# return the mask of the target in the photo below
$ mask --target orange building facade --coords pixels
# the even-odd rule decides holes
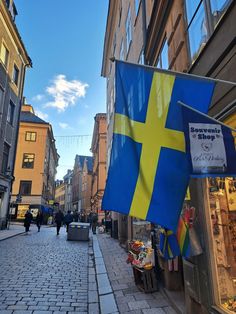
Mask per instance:
[[[30,105],[23,105],[22,108],[20,120],[20,124],[14,174],[15,178],[13,187],[11,200],[12,204],[17,203],[17,199],[21,198],[21,202],[14,205],[14,209],[12,213],[14,218],[22,219],[27,209],[31,208],[33,216],[41,206],[48,207],[50,202],[51,204],[54,199],[55,193],[55,183],[56,168],[58,164],[59,155],[57,153],[55,142],[51,125],[38,117],[34,113],[33,107]]]
[[[97,113],[94,119],[95,121],[92,141],[91,150],[93,154],[94,163],[93,166],[92,187],[91,209],[98,213],[98,221],[101,222],[105,217],[105,213],[101,209],[101,203],[104,192],[105,185],[106,181],[106,156],[107,134],[107,130],[106,113]]]

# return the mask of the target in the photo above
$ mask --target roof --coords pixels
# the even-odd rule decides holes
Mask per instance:
[[[36,123],[39,124],[49,124],[49,123],[43,120],[34,114],[30,112],[24,112],[22,111],[20,115],[20,122]]]
[[[85,158],[87,161],[87,167],[89,172],[90,170],[90,173],[93,169],[93,157],[89,156],[80,155],[76,155],[75,160],[75,164],[79,165],[82,169],[84,164]]]

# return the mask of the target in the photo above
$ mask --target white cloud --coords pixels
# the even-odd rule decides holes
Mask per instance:
[[[46,88],[47,93],[53,98],[53,100],[46,103],[44,107],[55,107],[60,112],[64,112],[67,107],[75,105],[76,101],[80,98],[85,97],[86,91],[87,86],[88,88],[88,84],[80,82],[79,80],[70,80],[72,81],[67,80],[65,75],[60,74],[56,76],[52,83],[52,85]]]
[[[48,115],[47,113],[43,113],[43,112],[37,109],[33,110],[35,111],[35,115],[36,115],[40,118],[44,120],[47,120],[49,116]]]
[[[39,101],[43,100],[44,96],[45,95],[39,94],[35,96],[31,99],[34,101]]]
[[[69,125],[67,123],[59,122],[59,126],[63,129],[68,129],[69,127]]]

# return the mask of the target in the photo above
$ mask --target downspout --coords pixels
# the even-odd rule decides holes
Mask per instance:
[[[147,31],[146,22],[147,22],[146,15],[146,0],[142,0],[142,9],[143,7],[142,14],[142,25],[143,31],[142,29],[143,33],[143,55],[144,53],[144,49],[146,45],[146,29]],[[144,54],[144,64],[146,64],[146,57]]]

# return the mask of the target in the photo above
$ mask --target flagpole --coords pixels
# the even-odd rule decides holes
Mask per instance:
[[[236,129],[233,128],[214,118],[210,116],[209,116],[206,114],[197,110],[197,109],[191,107],[184,103],[180,101],[177,102],[177,103],[201,115],[215,122],[216,123],[228,128],[229,129],[234,132],[236,132]]]
[[[131,65],[135,66],[139,66],[148,69],[146,70],[151,70],[157,72],[165,73],[169,74],[176,75],[191,77],[201,79],[208,81],[213,81],[217,83],[221,83],[228,84],[235,86],[236,86],[236,82],[229,81],[207,77],[202,76],[190,73],[181,72],[170,70],[162,69],[147,65],[133,63],[121,60],[116,59],[113,57],[114,58],[110,58],[111,62],[119,61],[120,62]]]

